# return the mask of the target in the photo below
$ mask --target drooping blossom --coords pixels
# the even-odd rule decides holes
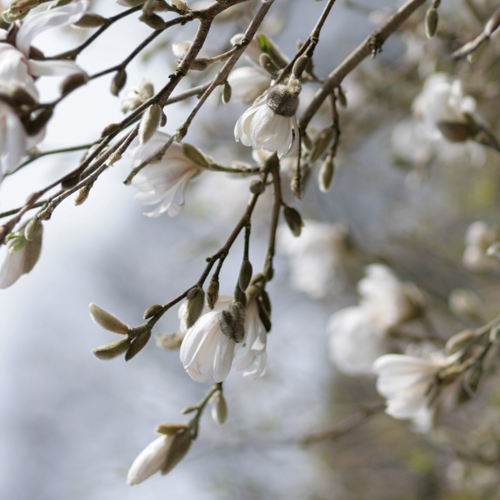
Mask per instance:
[[[154,95],[154,88],[152,83],[148,79],[143,79],[138,87],[130,88],[126,90],[121,99],[121,109],[123,113],[127,113],[137,108]]]
[[[425,420],[430,418],[429,409],[430,398],[434,395],[430,389],[438,371],[450,363],[450,359],[443,356],[436,356],[432,359],[425,359],[408,355],[388,354],[377,359],[373,366],[373,370],[378,376],[376,387],[379,393],[387,399],[387,406],[386,413],[398,419],[416,419],[416,423],[421,425],[421,430],[425,430]]]
[[[0,135],[2,139],[0,143],[0,181],[4,174],[13,172],[27,150],[33,147],[43,139],[44,129],[33,135],[28,134],[20,119],[20,104],[26,104],[31,107],[38,102],[38,92],[35,86],[34,77],[58,75],[69,75],[77,73],[85,73],[74,61],[64,60],[52,60],[42,61],[29,59],[31,44],[35,37],[49,28],[75,23],[84,15],[90,3],[83,0],[35,14],[27,18],[18,30],[13,44],[7,42],[7,31],[0,29],[0,91],[12,97],[15,104],[0,103]]]
[[[254,100],[265,92],[269,87],[271,83],[271,77],[267,72],[259,67],[244,66],[232,71],[228,78],[228,82],[231,86],[232,90],[232,98],[244,104],[251,104]]]
[[[181,346],[180,357],[184,367],[194,381],[205,382],[212,379],[216,382],[220,382],[227,377],[232,367],[235,354],[237,351],[237,358],[234,364],[236,370],[243,371],[243,375],[255,378],[264,375],[266,368],[266,345],[267,333],[259,317],[258,307],[255,299],[251,300],[247,307],[244,325],[245,336],[241,342],[236,342],[228,337],[223,333],[219,319],[220,312],[230,306],[234,296],[225,294],[220,296],[213,310],[205,308],[202,315],[192,327],[188,329]],[[179,309],[179,316],[181,320],[181,331],[186,331],[184,320],[186,303]]]
[[[0,289],[7,288],[16,282],[22,275],[30,272],[38,261],[41,251],[43,231],[42,223],[38,221],[34,221],[34,226],[31,227],[30,233],[27,234],[23,227],[22,232],[12,235],[6,246],[5,258],[0,269]]]
[[[301,87],[299,81],[291,77],[287,85],[278,84],[272,87],[264,94],[254,102],[252,106],[243,113],[236,123],[234,131],[236,142],[240,141],[246,146],[278,153],[278,157],[282,158],[292,150],[294,142],[298,137],[298,128],[297,119],[295,114],[298,106]]]
[[[295,238],[286,225],[281,225],[278,229],[278,250],[289,256],[290,276],[291,287],[304,292],[314,299],[325,297],[331,290],[341,290],[345,279],[342,269],[342,263],[348,253],[348,237],[347,228],[340,224],[331,224],[323,223],[312,220],[305,220],[300,238]]]
[[[330,357],[339,371],[348,375],[357,375],[370,374],[375,360],[387,351],[388,334],[392,328],[417,316],[420,312],[419,303],[422,299],[419,291],[413,285],[402,283],[388,267],[378,264],[367,266],[365,278],[358,283],[358,291],[361,297],[359,305],[340,310],[332,315],[329,321],[327,330],[330,335],[329,347]]]
[[[184,197],[189,182],[201,172],[201,168],[185,155],[182,145],[173,142],[159,161],[154,161],[141,170],[134,178],[132,183],[140,192],[134,198],[145,205],[159,204],[157,208],[151,212],[144,214],[150,217],[156,217],[167,211],[171,217],[178,215],[184,208]],[[132,144],[132,165],[134,168],[159,151],[171,137],[161,132],[156,132],[146,144],[141,144],[137,141]]]
[[[498,232],[482,221],[476,221],[469,226],[466,232],[465,239],[466,246],[462,258],[462,263],[468,270],[479,273],[486,273],[500,269],[500,263],[498,259],[488,253],[488,249],[500,238]]]
[[[137,456],[128,472],[127,479],[127,484],[131,486],[141,483],[152,475],[159,471],[164,475],[174,468],[182,459],[188,451],[192,441],[192,437],[190,431],[186,428],[168,435],[163,435],[152,442]]]

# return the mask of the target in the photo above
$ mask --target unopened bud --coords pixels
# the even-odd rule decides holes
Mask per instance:
[[[161,17],[156,14],[146,15],[144,14],[139,17],[139,20],[143,22],[149,26],[151,28],[155,30],[161,30],[165,29],[166,25],[166,23]]]
[[[195,59],[191,64],[190,67],[191,70],[198,71],[203,71],[207,69],[214,61],[213,59],[205,57]]]
[[[257,179],[252,181],[249,187],[251,193],[254,194],[260,194],[264,192],[265,188],[264,184],[261,179]]]
[[[463,370],[460,365],[456,365],[449,367],[439,373],[439,383],[442,385],[449,385],[452,383],[462,374]]]
[[[309,63],[309,57],[305,55],[301,55],[296,61],[294,65],[292,70],[294,77],[298,79],[301,78],[303,72],[307,67]]]
[[[279,84],[274,86],[269,89],[266,100],[268,107],[276,114],[286,117],[291,117],[295,114],[299,104],[300,83],[294,79],[290,79],[288,84],[286,86]]]
[[[95,348],[91,351],[98,359],[103,360],[109,360],[121,355],[129,349],[130,345],[130,337],[126,337],[115,341]]]
[[[177,332],[172,334],[166,334],[162,333],[156,334],[156,345],[161,348],[168,350],[175,350],[180,348],[185,335],[185,334],[181,332]]]
[[[305,130],[302,136],[302,140],[305,147],[308,151],[311,151],[313,147],[313,142]]]
[[[212,405],[211,414],[213,420],[218,424],[222,424],[226,421],[228,413],[227,403],[224,396],[220,391],[216,395]]]
[[[164,0],[147,0],[144,4],[142,9],[143,11],[146,15],[150,15],[156,12],[161,12],[169,9],[169,7]]]
[[[150,306],[145,312],[143,318],[146,319],[150,318],[163,311],[163,306],[159,304],[157,304]]]
[[[338,101],[340,105],[342,108],[346,108],[348,103],[347,104],[347,99],[345,94],[341,86],[337,87],[337,95]]]
[[[319,187],[322,192],[326,192],[330,189],[333,179],[335,170],[334,159],[329,155],[322,165],[318,177]]]
[[[426,36],[430,39],[433,38],[437,30],[438,23],[439,17],[437,9],[432,5],[427,11],[425,21]]]
[[[81,177],[82,176],[78,173],[67,178],[61,182],[61,187],[64,189],[70,189],[74,187],[80,182]]]
[[[187,296],[188,301],[187,304],[184,318],[187,328],[193,326],[200,316],[204,307],[205,293],[202,288],[198,287],[193,287],[189,292]]]
[[[122,125],[117,123],[112,123],[104,128],[101,133],[101,137],[105,137],[109,135],[119,131],[121,129]]]
[[[477,390],[483,373],[483,368],[481,363],[476,363],[467,373],[464,380],[464,389],[471,395],[478,391]]]
[[[301,172],[298,171],[300,170],[296,170],[292,178],[291,183],[291,190],[294,196],[298,199],[302,199],[303,192],[302,181],[302,177]]]
[[[90,191],[93,185],[93,183],[89,183],[89,184],[81,188],[76,196],[74,201],[76,206],[78,206],[84,203],[88,197]]]
[[[155,432],[161,434],[163,434],[169,436],[176,434],[180,431],[187,430],[188,430],[188,425],[183,423],[163,423],[165,424],[160,424],[155,428]]]
[[[37,116],[27,124],[26,129],[29,136],[33,136],[38,134],[45,126],[48,122],[52,116],[53,112],[53,107],[47,107],[37,114]]]
[[[124,335],[129,333],[129,328],[126,324],[121,321],[116,317],[108,312],[100,308],[96,304],[92,303],[89,306],[89,311],[93,320],[99,325],[103,328],[109,331],[120,334],[124,334]]]
[[[176,7],[180,10],[185,11],[189,10],[187,4],[184,0],[170,0],[172,5]]]
[[[448,340],[445,347],[447,351],[451,354],[457,352],[470,343],[470,341],[474,338],[475,334],[475,330],[471,329],[468,329],[463,331],[456,334]]]
[[[88,76],[84,73],[76,73],[71,75],[70,75],[61,82],[60,86],[60,90],[62,95],[66,95],[74,90],[79,87],[85,84],[88,80]]]
[[[312,149],[310,155],[310,162],[313,163],[316,161],[324,154],[334,138],[335,132],[332,127],[327,127],[318,133],[313,142]]]
[[[100,27],[108,21],[107,19],[95,13],[88,13],[83,16],[78,22],[74,23],[74,25],[82,28],[91,28]]]
[[[191,434],[189,430],[182,430],[173,436],[173,441],[168,454],[167,455],[166,460],[161,469],[160,468],[162,475],[164,475],[171,471],[184,457],[188,451],[190,447],[192,440]]]
[[[232,93],[232,89],[229,83],[226,81],[224,84],[223,92],[222,96],[222,100],[224,104],[226,104],[230,102],[231,97]]]
[[[151,337],[151,331],[150,329],[143,332],[136,337],[132,342],[125,355],[125,361],[128,361],[134,357],[146,346],[149,341]]]
[[[304,225],[301,217],[299,212],[295,208],[286,205],[283,211],[286,222],[292,233],[295,237],[299,237],[301,233],[302,228]]]
[[[468,123],[463,123],[447,122],[441,121],[436,123],[439,130],[444,137],[451,142],[458,143],[464,142],[471,138],[475,135],[477,128]]]
[[[240,289],[244,292],[250,282],[252,275],[253,270],[251,264],[249,260],[243,260],[240,271],[238,282]]]
[[[269,299],[266,292],[264,290],[257,300],[258,307],[259,317],[267,333],[269,333],[272,327],[271,322],[270,315],[271,311],[269,302],[269,309],[268,310],[264,300],[262,300],[264,293],[267,297]]]
[[[228,309],[224,310],[219,313],[219,322],[222,331],[228,338],[232,339],[236,342],[241,342],[244,337],[244,330],[243,325],[245,318],[246,312],[241,302],[231,303]]]
[[[122,158],[122,154],[120,151],[116,151],[112,153],[111,154],[107,159],[105,163],[107,166],[111,166]]]
[[[143,144],[150,140],[156,131],[159,125],[162,112],[162,108],[157,104],[153,104],[145,111],[141,120],[139,127],[139,140],[141,144]]]
[[[116,96],[118,96],[118,95],[125,85],[127,80],[127,74],[125,70],[124,69],[120,69],[116,74],[112,81],[111,86],[111,93]]]
[[[206,158],[197,148],[192,145],[187,143],[183,143],[182,148],[183,154],[197,166],[201,168],[208,168],[209,164]]]
[[[207,305],[210,309],[213,309],[218,300],[219,285],[219,281],[216,277],[212,277],[212,278],[209,285],[207,289],[206,297],[206,301]]]
[[[276,74],[278,70],[271,58],[267,53],[262,53],[259,57],[259,63],[262,68],[268,72],[271,76],[276,75]]]
[[[167,121],[167,116],[164,112],[163,109],[161,113],[160,123],[160,127],[164,127],[166,125]]]

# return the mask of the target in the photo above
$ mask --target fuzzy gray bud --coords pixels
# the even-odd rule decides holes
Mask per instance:
[[[87,13],[77,22],[73,25],[83,28],[94,28],[99,27],[106,23],[107,19],[95,13]]]
[[[286,117],[292,117],[296,113],[299,103],[299,99],[298,95],[300,92],[300,84],[298,91],[294,88],[290,91],[289,85],[278,84],[269,89],[266,100],[268,107],[276,114]]]
[[[61,95],[65,95],[71,92],[77,88],[87,83],[88,79],[87,75],[83,73],[74,73],[76,74],[70,75],[61,82],[60,87]]]
[[[146,15],[144,14],[139,17],[139,20],[143,22],[153,29],[156,30],[161,30],[165,28],[166,27],[166,23],[161,17],[156,14]]]
[[[329,156],[324,162],[321,167],[318,178],[319,187],[322,192],[327,192],[330,188],[333,180],[335,169],[334,160]]]
[[[224,84],[223,92],[222,96],[222,100],[224,104],[226,104],[230,102],[231,97],[232,93],[232,89],[229,83],[226,81]]]
[[[243,326],[245,319],[246,311],[241,302],[235,302],[230,305],[228,309],[224,310],[219,313],[219,321],[222,331],[228,338],[232,339],[236,342],[242,342],[244,338],[244,330]]]
[[[167,455],[166,459],[161,469],[160,468],[162,475],[164,475],[171,471],[184,457],[188,451],[192,442],[192,436],[189,430],[185,429],[187,430],[182,430],[175,434],[174,440]]]
[[[310,155],[310,162],[313,163],[323,156],[333,139],[335,133],[333,127],[326,127],[318,133],[314,139],[312,149]]]
[[[265,188],[264,184],[261,179],[257,179],[252,181],[249,187],[251,193],[254,194],[260,194],[264,192]]]
[[[276,75],[278,70],[271,58],[267,53],[262,53],[259,57],[259,63],[262,68],[268,72],[271,76],[275,76]]]
[[[130,337],[126,337],[115,341],[95,348],[91,351],[98,359],[103,360],[108,360],[113,359],[120,355],[124,353],[129,349],[130,345]]]
[[[251,264],[249,260],[243,260],[240,271],[238,282],[240,289],[244,292],[250,282],[252,275],[253,270]]]
[[[427,11],[425,21],[426,34],[429,39],[433,38],[436,32],[438,24],[439,18],[437,9],[432,5]]]
[[[116,74],[113,79],[111,85],[111,93],[116,96],[118,96],[118,95],[125,85],[127,80],[127,74],[125,70],[124,69],[120,69]]]
[[[302,228],[304,225],[300,214],[295,208],[286,205],[283,211],[286,222],[292,233],[295,237],[299,237],[301,233]]]
[[[206,297],[206,301],[207,305],[210,309],[213,309],[218,300],[219,284],[219,283],[218,279],[214,276],[211,280],[209,285],[207,289]]]
[[[338,87],[337,88],[337,95],[338,101],[339,103],[342,108],[346,108],[347,106],[347,99],[343,90],[341,86],[340,86]]]
[[[193,326],[200,316],[204,307],[205,293],[202,288],[198,287],[193,287],[189,292],[187,296],[188,301],[186,309],[184,318],[187,328]]]
[[[192,145],[187,143],[183,143],[182,148],[183,154],[197,166],[201,168],[208,168],[209,164],[206,158],[197,148]]]
[[[160,123],[162,111],[161,107],[157,104],[153,104],[145,111],[142,117],[139,127],[139,140],[141,144],[143,144],[150,140],[156,131]]]
[[[143,318],[146,319],[150,318],[163,311],[163,306],[159,304],[157,304],[150,306],[145,312]]]
[[[446,349],[450,354],[454,354],[470,343],[470,341],[474,338],[475,334],[475,330],[471,329],[462,331],[456,334],[452,337],[446,342]]]
[[[136,337],[132,342],[125,355],[125,361],[128,361],[134,357],[146,346],[149,341],[151,337],[151,331],[150,329],[143,332]]]
[[[165,424],[160,424],[156,427],[155,432],[161,434],[163,434],[169,436],[176,434],[180,431],[188,430],[188,425],[183,423],[175,424],[177,423],[163,423]]]
[[[109,331],[120,334],[129,334],[129,327],[115,316],[108,312],[100,308],[96,304],[92,303],[89,306],[89,311],[93,320],[99,325],[103,328]]]
[[[122,126],[120,124],[116,123],[112,123],[104,128],[101,133],[101,137],[105,137],[109,135],[119,131],[120,130]]]
[[[93,185],[93,183],[90,183],[80,189],[74,201],[76,206],[83,204],[86,200]]]
[[[211,414],[213,420],[218,424],[222,424],[226,421],[228,413],[227,403],[224,396],[220,391],[216,395],[212,405]]]
[[[296,61],[293,67],[292,71],[295,78],[299,79],[302,75],[302,74],[307,67],[309,63],[310,60],[308,56],[304,55],[301,55]]]
[[[43,231],[43,227],[41,222],[37,218],[32,218],[25,227],[24,234],[27,241],[33,241],[39,237],[40,237]]]

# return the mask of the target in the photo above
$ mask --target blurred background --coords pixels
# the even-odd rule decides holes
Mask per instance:
[[[477,327],[500,312],[497,268],[481,275],[463,267],[464,235],[469,224],[477,220],[498,224],[499,154],[482,146],[420,141],[413,128],[412,103],[430,74],[440,71],[462,80],[465,93],[477,99],[477,112],[499,136],[499,43],[493,39],[480,61],[451,63],[449,53],[479,33],[496,6],[490,0],[466,0],[441,5],[437,37],[427,41],[423,21],[426,12],[421,7],[400,33],[390,38],[377,58],[366,61],[344,81],[348,107],[340,111],[341,139],[333,187],[325,194],[317,188],[318,165],[313,165],[303,201],[296,200],[287,187],[284,199],[299,210],[306,221],[341,224],[349,230],[350,250],[327,282],[320,287],[296,284],[288,243],[281,243],[275,276],[268,289],[273,305],[273,328],[268,340],[268,371],[262,379],[250,380],[233,371],[223,385],[230,416],[222,427],[203,415],[200,434],[185,459],[166,478],[156,475],[132,489],[124,483],[128,469],[139,452],[156,437],[153,431],[158,423],[185,421],[179,410],[199,402],[210,386],[191,381],[181,365],[178,352],[161,350],[152,342],[133,360],[98,361],[89,350],[117,338],[91,322],[87,306],[92,301],[131,325],[139,324],[149,305],[167,302],[197,281],[206,261],[224,242],[246,207],[250,179],[232,178],[208,171],[188,188],[185,211],[177,217],[144,218],[145,207],[134,201],[135,188],[122,185],[131,163],[123,159],[101,176],[83,206],[75,207],[70,198],[60,206],[46,224],[41,258],[34,270],[0,294],[0,498],[7,500],[212,499],[446,499],[499,499],[499,390],[492,372],[473,401],[445,411],[435,432],[416,434],[409,422],[396,420],[379,411],[351,432],[305,445],[301,441],[382,400],[375,390],[373,377],[347,377],[337,372],[328,356],[326,326],[331,313],[357,303],[356,285],[368,263],[385,262],[402,280],[416,283],[428,296],[429,319],[443,341],[465,327]],[[121,120],[120,101],[109,93],[110,75],[75,91],[57,108],[41,150],[92,142],[107,124]],[[316,75],[323,78],[402,3],[394,0],[337,1],[323,31],[314,58]],[[224,166],[236,159],[255,164],[250,149],[234,142],[233,125],[246,107],[235,102],[223,105],[215,95],[203,109],[186,138]],[[290,58],[311,32],[326,2],[276,0],[262,29]],[[0,189],[0,212],[21,205],[28,194],[76,167],[80,153],[43,158],[5,180]],[[78,63],[91,74],[124,59],[151,30],[132,16],[118,23],[78,58]],[[127,86],[137,86],[145,76],[159,89],[176,66],[170,43],[193,38],[194,24],[167,32],[130,67]],[[202,55],[215,55],[227,47],[230,36],[244,30],[259,2],[248,2],[214,28]],[[266,192],[254,216],[250,256],[255,271],[263,266],[272,198]],[[38,37],[35,45],[51,56],[89,36],[89,31],[69,28],[56,37],[53,32]],[[221,272],[221,293],[231,293],[244,247],[238,239]],[[449,311],[449,294],[457,288],[471,290],[478,299],[480,311]],[[168,108],[165,132],[172,133],[193,107],[195,99]],[[157,324],[155,333],[178,331],[176,307]],[[91,11],[112,16],[123,9],[113,2],[93,1]],[[54,80],[43,78],[38,83],[44,101],[56,95]],[[318,86],[308,84],[301,95],[301,110]],[[184,80],[182,88],[208,80],[204,73]],[[318,130],[329,123],[321,112],[310,126]],[[427,331],[428,324],[411,325],[418,334]]]

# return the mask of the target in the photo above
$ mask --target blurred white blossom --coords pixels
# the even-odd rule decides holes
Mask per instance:
[[[154,88],[152,83],[148,79],[143,79],[138,87],[128,88],[121,98],[121,109],[123,113],[127,113],[135,109],[149,99],[154,95]]]
[[[270,75],[265,71],[259,67],[255,67],[245,66],[232,71],[228,78],[228,82],[231,86],[232,90],[232,98],[244,104],[250,104],[258,97],[262,94],[269,88],[271,81]]]
[[[361,297],[359,305],[338,311],[331,316],[327,329],[330,336],[329,346],[331,359],[340,372],[350,375],[359,375],[371,373],[373,362],[386,351],[387,335],[392,328],[417,316],[423,299],[420,292],[414,285],[402,283],[388,267],[378,264],[367,266],[365,278],[358,283],[358,291]]]
[[[310,219],[305,219],[300,238],[294,237],[287,225],[283,224],[279,226],[277,235],[278,247],[279,251],[289,256],[290,276],[290,282],[292,287],[305,293],[315,299],[324,297],[332,290],[339,291],[343,288],[345,277],[342,269],[343,261],[349,252],[348,243],[348,230],[343,224],[331,224],[318,222]]]
[[[171,217],[178,215],[184,208],[184,196],[189,182],[201,172],[201,168],[185,155],[182,145],[174,142],[159,161],[153,161],[140,171],[133,179],[132,184],[139,189],[140,193],[135,196],[136,200],[147,205],[160,203],[156,209],[144,214],[150,217],[156,217],[167,211]],[[132,166],[136,167],[160,150],[171,137],[161,132],[155,132],[151,139],[143,145],[136,141],[132,145],[131,149],[132,159]]]
[[[469,226],[466,232],[465,239],[466,246],[462,258],[462,263],[468,270],[479,273],[486,273],[500,269],[500,261],[495,257],[488,254],[488,250],[499,238],[498,232],[483,221],[476,221]]]

